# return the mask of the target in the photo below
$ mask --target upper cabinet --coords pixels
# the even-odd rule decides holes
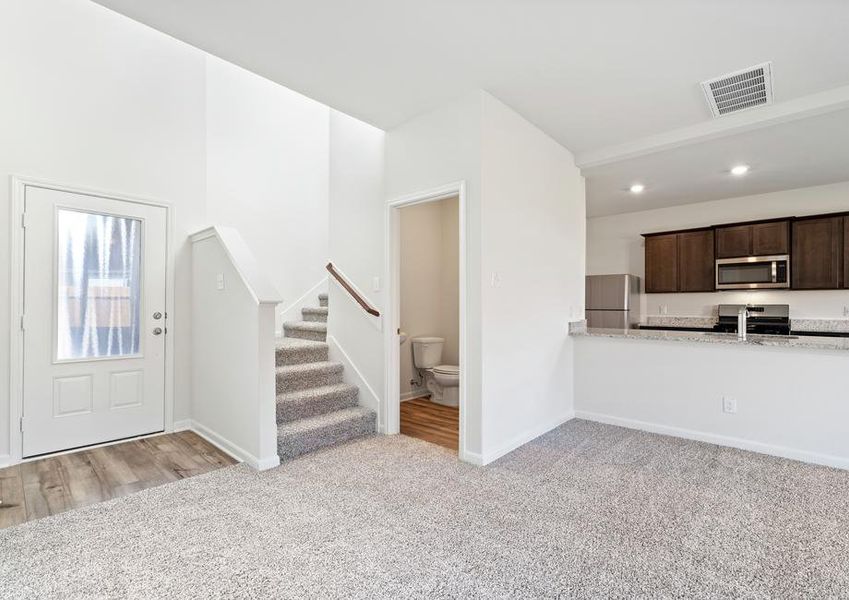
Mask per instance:
[[[844,250],[843,241],[846,218],[841,216],[835,217],[827,217],[810,218],[795,220],[792,225],[792,239],[791,276],[793,289],[836,289],[844,286]]]
[[[752,228],[749,224],[740,226],[732,226],[720,227],[716,229],[716,258],[733,258],[747,256],[751,255],[752,243]]]
[[[844,222],[843,237],[844,246],[843,267],[843,283],[845,288],[849,288],[849,216],[843,218]]]
[[[782,255],[790,253],[790,223],[788,220],[755,224],[751,226],[752,230],[752,256]]]
[[[715,287],[714,230],[703,230],[678,234],[679,286],[679,292],[698,292],[713,291]]]
[[[678,292],[678,249],[677,234],[668,234],[645,237],[645,289],[647,293]]]
[[[686,232],[645,236],[645,289],[647,293],[676,292],[698,292],[714,290],[714,233],[712,229],[706,229]]]
[[[762,256],[786,254],[790,253],[790,224],[789,220],[759,223],[716,227],[716,258],[733,258],[749,256]]]
[[[849,213],[835,213],[822,215],[776,219],[761,222],[739,223],[682,231],[645,234],[645,289],[647,293],[670,292],[706,292],[715,290],[716,259],[723,259],[759,256],[789,255],[790,289],[808,290],[823,289],[849,289]]]

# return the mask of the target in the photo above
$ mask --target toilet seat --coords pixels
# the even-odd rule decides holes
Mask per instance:
[[[460,371],[459,366],[453,365],[438,365],[433,370],[434,373],[438,373],[446,375],[459,375]]]

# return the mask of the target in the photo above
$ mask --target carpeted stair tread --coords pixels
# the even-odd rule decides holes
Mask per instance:
[[[326,342],[296,338],[284,338],[277,338],[276,349],[276,366],[292,365],[315,362],[324,362],[328,360],[329,352],[329,348]]]
[[[278,426],[278,455],[283,459],[289,459],[316,450],[320,448],[374,433],[376,420],[376,412],[357,406],[314,417],[285,423]]]
[[[276,374],[276,390],[278,394],[342,383],[344,366],[339,362],[323,361],[277,367]]]
[[[304,322],[319,322],[326,323],[327,321],[329,308],[325,307],[308,307],[301,310]]]
[[[343,383],[300,390],[277,395],[277,420],[278,424],[317,416],[352,407],[357,405],[359,388],[353,385]]]
[[[286,337],[292,337],[317,341],[326,341],[327,323],[321,322],[299,321],[284,322],[283,328]]]

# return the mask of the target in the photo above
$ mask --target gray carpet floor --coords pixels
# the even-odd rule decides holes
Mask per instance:
[[[449,451],[407,437],[372,437],[309,455],[262,474],[239,465],[100,504],[0,531],[0,594],[4,598],[543,598],[754,598],[849,597],[849,473],[710,445],[579,421],[572,421],[484,469],[459,463]]]

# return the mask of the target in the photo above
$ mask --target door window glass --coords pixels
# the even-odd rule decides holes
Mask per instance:
[[[140,344],[141,252],[141,220],[60,209],[57,216],[58,243],[57,272],[57,360],[64,360],[135,355],[139,353]]]

